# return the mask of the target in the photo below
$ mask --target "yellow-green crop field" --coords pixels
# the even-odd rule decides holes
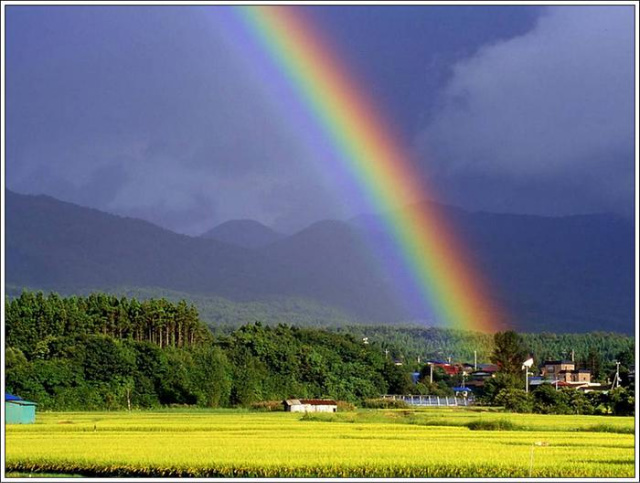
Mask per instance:
[[[298,413],[188,410],[124,412],[38,413],[36,425],[6,425],[6,471],[8,475],[21,476],[38,473],[92,476],[203,477],[480,477],[586,477],[635,477],[634,419],[622,417],[522,415],[464,409],[434,409],[412,410],[365,410],[354,412],[302,415]]]

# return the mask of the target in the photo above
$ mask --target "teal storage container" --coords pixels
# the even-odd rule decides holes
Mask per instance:
[[[37,405],[35,402],[27,401],[7,393],[5,396],[5,420],[6,424],[30,424],[35,423],[35,414]]]

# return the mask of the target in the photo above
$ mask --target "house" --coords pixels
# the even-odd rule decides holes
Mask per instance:
[[[591,382],[591,374],[589,370],[583,369],[578,370],[568,371],[560,371],[558,374],[557,379],[561,381],[567,382],[582,383],[587,383]]]
[[[449,363],[450,362],[435,360],[428,360],[425,364],[440,368],[448,375],[451,376],[458,374],[459,370],[460,369],[456,366]]]
[[[494,373],[490,372],[482,371],[475,371],[470,374],[470,379],[466,383],[467,387],[479,388],[483,387],[486,381],[491,378],[494,377]]]
[[[541,370],[541,375],[548,379],[556,379],[558,374],[562,371],[575,371],[575,362],[567,360],[555,360],[553,361],[545,361]]]
[[[5,393],[5,420],[6,424],[28,424],[35,423],[35,412],[37,404],[34,402],[24,400],[21,398],[8,393]]]
[[[530,376],[528,380],[529,387],[532,388],[539,386],[545,383],[549,383],[549,381],[540,376]]]
[[[337,412],[337,402],[333,400],[315,399],[289,399],[283,401],[284,410],[288,412]]]
[[[486,372],[492,374],[498,371],[499,367],[495,364],[491,364],[487,363],[485,364],[478,364],[477,367],[479,371]]]
[[[546,361],[543,365],[541,372],[542,377],[547,380],[564,382],[569,383],[591,383],[591,374],[590,370],[584,369],[576,369],[574,361]]]

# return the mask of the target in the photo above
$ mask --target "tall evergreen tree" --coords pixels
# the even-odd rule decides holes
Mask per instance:
[[[522,372],[522,364],[527,357],[527,353],[520,335],[513,331],[506,331],[502,332],[497,332],[494,336],[494,347],[491,356],[491,361],[498,366],[501,372],[509,374],[518,374]]]

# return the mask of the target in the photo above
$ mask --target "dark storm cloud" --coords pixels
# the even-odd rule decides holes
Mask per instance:
[[[629,7],[555,7],[547,10],[533,30],[524,35],[482,47],[476,54],[455,64],[451,79],[441,95],[440,104],[418,143],[435,179],[449,200],[473,208],[492,210],[553,214],[593,211],[614,211],[628,213],[633,209],[634,177],[634,56],[633,9]]]
[[[371,207],[363,207],[352,180],[344,180],[319,149],[307,145],[295,125],[288,124],[287,101],[269,96],[263,80],[223,33],[215,10],[210,7],[7,7],[6,21],[6,160],[7,186],[22,193],[42,193],[118,214],[141,217],[182,233],[198,234],[225,220],[250,217],[289,233],[319,219],[347,217]],[[435,177],[450,201],[473,207],[544,212],[598,210],[627,204],[633,181],[628,169],[634,141],[629,140],[632,72],[630,18],[624,9],[552,9],[535,25],[540,8],[454,7],[353,8],[308,8],[345,63],[353,69],[367,95],[374,99],[403,139],[413,139],[424,118],[432,119],[417,143],[429,164],[425,170]]]
[[[513,37],[527,32],[534,24],[540,11],[538,6],[477,6],[473,5],[437,6],[393,5],[381,6],[340,6],[308,7],[351,71],[366,87],[366,92],[384,113],[388,122],[401,128],[396,131],[409,139],[423,123],[433,107],[436,92],[442,87],[450,74],[450,66],[458,60],[467,57],[483,44]]]
[[[175,230],[197,234],[228,218],[260,218],[267,222],[282,214],[263,211],[265,192],[277,197],[275,186],[300,183],[311,176],[302,151],[283,126],[274,121],[273,112],[256,85],[261,80],[250,78],[212,26],[211,9],[135,8],[9,8],[7,54],[7,163],[8,187],[24,193],[46,193],[62,199],[130,216],[139,216]]]

